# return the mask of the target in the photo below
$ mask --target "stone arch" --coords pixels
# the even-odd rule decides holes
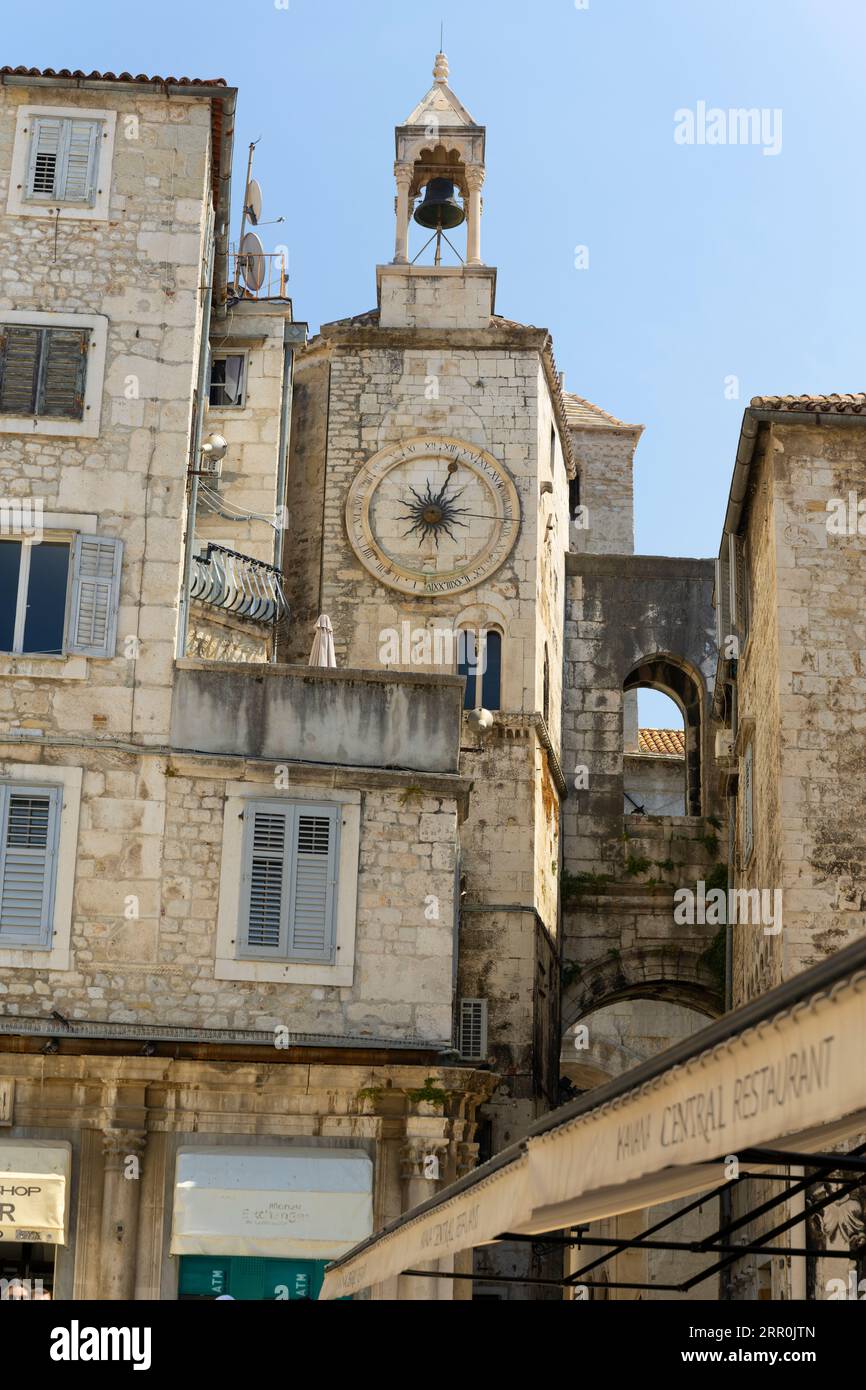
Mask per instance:
[[[660,691],[675,702],[683,714],[685,730],[686,768],[686,813],[692,816],[702,816],[704,806],[703,775],[704,699],[704,683],[700,673],[685,660],[667,653],[659,653],[642,658],[626,677],[623,686],[625,692],[649,689]]]
[[[656,946],[638,946],[622,952],[612,952],[581,968],[580,975],[564,990],[562,1004],[562,1028],[564,1033],[590,1014],[608,1005],[629,999],[652,999],[685,1006],[713,1020],[723,1012],[724,1004],[719,980],[703,957],[703,953],[678,945]]]

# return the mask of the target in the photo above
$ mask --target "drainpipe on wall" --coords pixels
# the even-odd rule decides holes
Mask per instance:
[[[176,655],[177,659],[184,659],[187,648],[192,571],[195,555],[195,537],[203,431],[207,407],[210,352],[210,333],[216,249],[213,218],[209,223],[208,255],[198,370],[196,414],[194,424],[190,471],[190,485],[184,545],[184,561],[180,600]]]

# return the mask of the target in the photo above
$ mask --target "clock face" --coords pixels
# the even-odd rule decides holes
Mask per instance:
[[[367,461],[353,482],[348,498],[346,516],[349,538],[361,563],[379,582],[419,598],[471,590],[495,573],[510,555],[520,530],[520,506],[517,491],[508,473],[491,455],[470,444],[444,438],[422,437],[388,448]]]

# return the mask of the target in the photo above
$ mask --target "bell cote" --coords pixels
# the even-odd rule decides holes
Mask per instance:
[[[449,63],[442,52],[435,59],[433,87],[396,132],[396,241],[394,261],[378,268],[378,291],[381,327],[409,328],[487,328],[494,310],[496,271],[484,265],[481,254],[482,191],[485,177],[486,129],[477,124],[449,86]],[[413,219],[425,237],[410,264],[410,231]]]
[[[402,126],[396,129],[397,230],[394,265],[409,264],[409,234],[412,217],[437,240],[437,264],[442,247],[436,236],[438,221],[446,235],[466,223],[466,264],[471,267],[481,266],[481,235],[482,191],[485,175],[486,128],[479,126],[450,88],[448,58],[440,52],[434,66],[434,85]],[[416,208],[416,200],[424,194],[424,201]]]

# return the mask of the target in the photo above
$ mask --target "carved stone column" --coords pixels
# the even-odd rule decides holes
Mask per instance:
[[[404,1210],[408,1211],[428,1201],[437,1194],[441,1186],[441,1180],[425,1176],[426,1160],[437,1159],[441,1175],[450,1140],[446,1137],[409,1137],[402,1151],[401,1158],[406,1197]],[[416,1278],[399,1280],[400,1300],[425,1301],[436,1301],[442,1296],[441,1281],[435,1278]],[[428,1268],[432,1271],[438,1271],[438,1261],[419,1266],[422,1270]]]
[[[480,267],[483,263],[481,257],[482,190],[485,179],[485,169],[479,165],[470,165],[466,171],[466,177],[470,192],[470,202],[467,235],[467,265]]]
[[[104,1157],[104,1172],[101,1233],[99,1295],[104,1300],[131,1301],[135,1291],[136,1254],[141,1186],[141,1159],[147,1135],[139,1131],[118,1129],[105,1131],[102,1137]]]
[[[408,264],[409,258],[410,188],[413,176],[413,165],[398,163],[394,166],[397,183],[395,264]]]

